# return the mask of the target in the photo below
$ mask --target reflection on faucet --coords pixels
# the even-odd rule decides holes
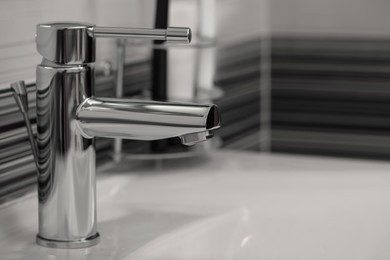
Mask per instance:
[[[43,56],[42,63],[37,66],[36,83],[37,87],[38,167],[39,229],[37,243],[44,246],[59,248],[80,248],[95,245],[99,240],[96,222],[96,154],[94,144],[94,137],[123,138],[138,140],[154,140],[179,136],[184,144],[191,145],[204,140],[212,136],[211,131],[219,127],[220,123],[218,108],[214,105],[206,105],[171,103],[94,97],[94,87],[95,37],[135,37],[156,40],[169,40],[177,42],[189,42],[191,35],[189,28],[143,29],[97,27],[91,24],[75,23],[52,23],[38,25],[36,39],[38,52]]]
[[[87,138],[96,137],[94,136],[111,138],[116,137],[137,140],[153,140],[162,139],[209,131],[219,127],[219,112],[215,105],[199,105],[148,101],[105,98],[87,98],[79,107],[76,113],[76,117],[81,130]]]

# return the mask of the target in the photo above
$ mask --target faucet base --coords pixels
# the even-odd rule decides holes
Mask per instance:
[[[99,233],[96,233],[96,234],[87,238],[79,240],[72,241],[68,241],[54,240],[44,238],[38,235],[36,237],[36,243],[39,245],[46,247],[54,248],[67,249],[74,249],[90,247],[95,245],[99,243],[100,239],[100,237]]]

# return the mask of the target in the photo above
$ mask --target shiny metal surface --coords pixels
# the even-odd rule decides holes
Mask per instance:
[[[101,137],[106,137],[110,138],[117,137],[136,140],[155,140],[174,137],[194,133],[209,131],[219,127],[219,112],[215,105],[199,105],[136,100],[127,99],[105,98],[88,98],[79,107],[76,113],[79,128],[86,138]]]
[[[93,246],[99,243],[100,241],[100,237],[99,233],[96,233],[96,234],[90,237],[88,237],[84,239],[77,240],[69,242],[70,241],[65,241],[53,240],[44,238],[37,235],[36,240],[37,244],[47,247],[63,249],[72,249],[83,248]]]
[[[36,38],[37,50],[46,60],[62,64],[79,64],[93,62],[95,61],[95,41],[94,37],[90,35],[89,30],[93,28],[94,24],[82,23],[75,23],[59,22],[57,23],[37,24]]]
[[[38,164],[39,231],[37,237],[37,243],[44,246],[59,248],[80,248],[95,245],[99,240],[96,221],[96,154],[93,137],[125,138],[137,140],[153,140],[179,136],[184,144],[191,145],[204,140],[211,136],[211,130],[218,128],[220,124],[218,108],[214,105],[182,104],[94,97],[95,74],[93,64],[95,57],[95,45],[94,36],[131,37],[142,35],[150,39],[160,39],[160,30],[146,30],[99,27],[87,24],[71,23],[54,23],[37,25],[37,50],[44,57],[41,64],[37,66],[36,77],[37,94]],[[169,35],[177,40],[182,37],[179,30],[172,33],[164,32],[164,40]]]
[[[92,27],[89,31],[93,37],[99,37],[122,38],[133,38],[155,40],[165,40],[169,42],[190,43],[191,39],[191,29],[184,27],[169,27],[166,29],[160,29],[138,28],[129,28],[109,27],[105,27],[95,26],[97,27]]]
[[[96,155],[93,139],[84,138],[79,128],[75,115],[77,108],[85,99],[93,95],[94,70],[90,65],[78,66],[60,66],[53,64],[50,68],[47,63],[37,66],[37,114],[39,165],[38,172],[39,224],[39,233],[37,241],[40,245],[47,245],[53,247],[57,244],[53,241],[64,241],[59,243],[64,248],[66,244],[72,248],[77,246],[84,247],[83,243],[87,238],[96,236],[97,232],[96,221],[96,210],[95,165]]]
[[[95,37],[124,38],[139,38],[153,40],[166,40],[170,42],[176,42],[189,43],[191,40],[191,32],[190,28],[179,27],[175,27],[164,29],[147,29],[111,27],[100,27],[87,23],[58,22],[56,23],[37,24],[37,29],[36,38],[37,50],[46,60],[61,64],[77,64],[90,63],[95,61],[95,50],[96,48]]]
[[[192,34],[190,29],[189,28],[181,27],[168,27],[166,31],[166,41],[169,42],[175,42],[190,43],[192,39]]]
[[[24,81],[19,81],[11,83],[11,90],[12,88],[14,98],[21,113],[22,113],[25,124],[32,152],[36,166],[38,167],[38,155],[36,143],[32,128],[31,122],[28,113],[29,108],[27,90]]]

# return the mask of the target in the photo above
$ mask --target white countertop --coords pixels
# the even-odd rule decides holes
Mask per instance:
[[[32,195],[0,209],[0,259],[125,259],[140,259],[138,252],[161,237],[209,218],[230,212],[240,212],[234,229],[229,236],[241,239],[234,256],[227,255],[226,259],[388,259],[390,255],[390,163],[375,161],[269,154],[234,152],[216,152],[208,158],[178,161],[168,161],[135,167],[134,163],[128,162],[109,168],[109,174],[102,174],[98,181],[98,226],[102,239],[98,246],[86,249],[71,250],[49,249],[35,245],[34,239],[37,228],[37,208],[36,197]]]

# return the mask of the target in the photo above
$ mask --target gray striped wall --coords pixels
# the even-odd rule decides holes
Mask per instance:
[[[273,37],[272,42],[272,112],[272,133],[271,137],[272,151],[281,152],[386,159],[390,158],[390,40],[290,37]],[[232,149],[259,150],[260,98],[259,86],[260,82],[260,39],[254,39],[224,47],[218,51],[218,62],[215,83],[226,93],[223,97],[213,101],[222,109],[222,127],[217,133],[223,139],[223,148]],[[0,90],[0,201],[2,202],[33,189],[35,181],[34,166],[22,118],[6,85],[1,85]],[[147,60],[126,65],[125,74],[125,96],[131,96],[150,88],[150,62]],[[97,96],[109,96],[113,94],[114,76],[98,76],[97,83]],[[97,140],[99,161],[109,160],[113,142],[108,139]],[[31,116],[34,122],[34,86],[32,81],[28,86],[31,111]],[[141,143],[129,142],[130,146],[136,147]]]
[[[35,176],[35,166],[23,119],[16,105],[13,97],[8,85],[1,85],[0,96],[0,202],[3,202],[30,190],[36,181]],[[34,83],[30,81],[27,85],[29,100],[29,113],[34,133],[36,133],[35,87]],[[112,86],[112,77],[100,77],[97,79],[98,93],[104,93],[111,92]],[[111,142],[107,139],[101,139],[97,141],[97,147],[100,158],[105,157],[104,151],[111,146]]]
[[[223,115],[223,128],[217,133],[223,138],[225,148],[245,149],[258,150],[259,110],[259,45],[259,38],[231,46],[224,47],[218,51],[219,55],[217,70],[216,82],[226,93],[223,97],[215,101],[221,108]],[[8,85],[4,84],[0,86],[0,203],[30,191],[35,188],[35,168],[22,117],[18,110]],[[150,88],[150,62],[147,60],[125,65],[124,95],[130,97]],[[97,96],[113,96],[115,79],[113,75],[109,76],[97,75],[96,86]],[[100,163],[111,159],[112,139],[97,139],[98,161]],[[34,131],[36,130],[35,123],[35,89],[34,82],[30,82],[27,86],[29,94],[30,112]],[[145,142],[126,141],[126,145],[131,147],[135,150],[141,146],[149,145]],[[248,117],[242,117],[244,113]]]
[[[293,37],[277,37],[272,39],[272,150],[276,152],[334,155],[341,156],[390,159],[390,40],[376,39],[357,39]]]

